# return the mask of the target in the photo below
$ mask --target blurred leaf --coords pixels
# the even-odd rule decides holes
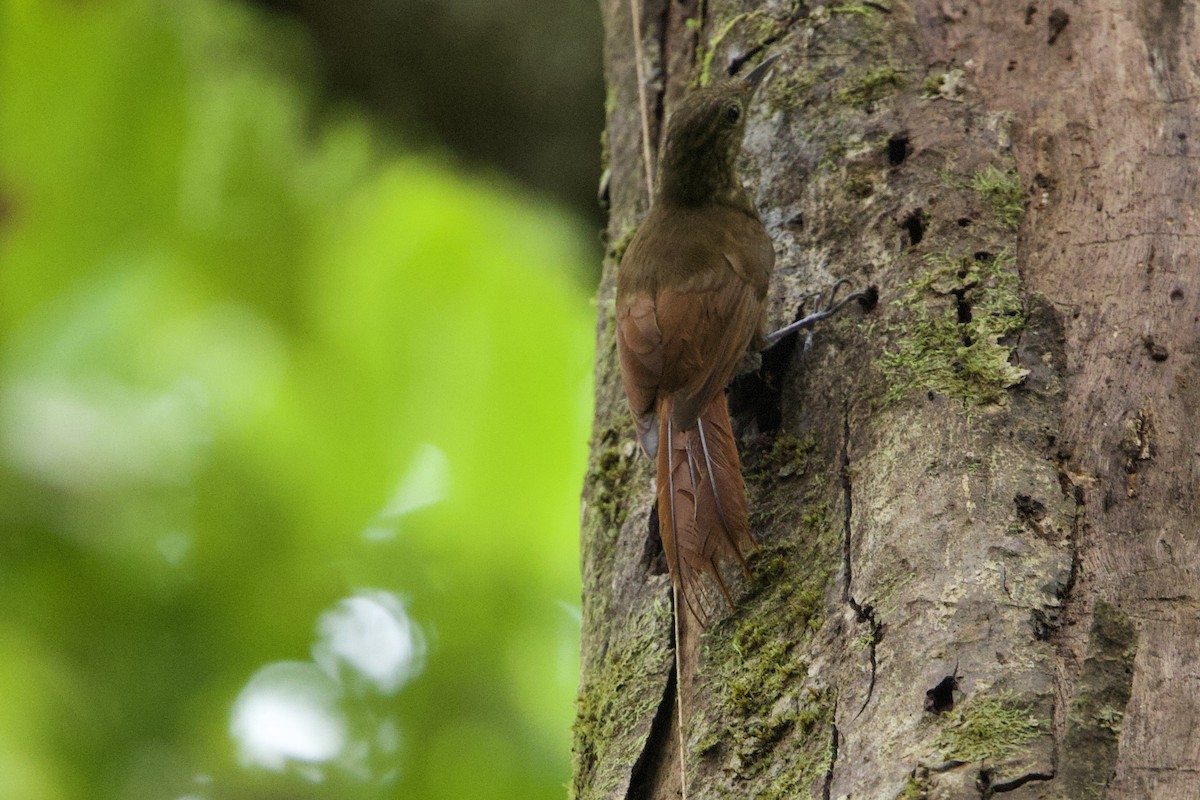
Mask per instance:
[[[0,725],[0,798],[297,797],[559,797],[568,772],[569,723],[577,673],[577,624],[564,609],[578,604],[576,507],[589,417],[592,313],[574,276],[590,255],[578,222],[490,176],[464,175],[446,161],[393,153],[354,112],[314,120],[310,111],[308,47],[291,27],[227,1],[110,0],[82,4],[0,0],[0,391],[0,601],[8,611],[0,632],[0,704],[20,720]],[[232,732],[234,703],[261,670],[288,661],[329,676],[347,735],[336,756],[292,742],[309,764],[271,769],[243,765]],[[368,692],[341,664],[369,664],[395,636],[382,614],[359,615],[335,648],[328,627],[366,597],[393,598],[428,649],[423,671],[389,692]]]

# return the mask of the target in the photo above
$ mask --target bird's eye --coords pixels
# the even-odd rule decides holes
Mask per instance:
[[[741,112],[740,106],[735,103],[728,106],[725,111],[725,117],[728,123],[735,123],[739,120]]]

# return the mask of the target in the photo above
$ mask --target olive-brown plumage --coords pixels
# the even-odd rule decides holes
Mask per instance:
[[[696,616],[705,618],[700,599],[700,575],[710,575],[733,605],[719,567],[734,560],[745,567],[744,555],[755,545],[748,526],[744,487],[724,391],[751,342],[762,342],[766,294],[774,260],[773,245],[735,170],[751,96],[770,64],[768,60],[747,77],[696,90],[684,98],[670,118],[651,209],[621,260],[617,286],[617,343],[623,382],[644,450],[657,460],[659,530],[672,578]]]

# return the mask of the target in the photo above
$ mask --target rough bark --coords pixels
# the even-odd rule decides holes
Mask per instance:
[[[739,607],[698,639],[683,661],[688,797],[959,798],[1194,798],[1200,770],[1200,627],[1196,420],[1200,411],[1198,236],[1193,126],[1200,90],[1195,7],[1180,2],[872,2],[822,6],[783,2],[638,0],[652,137],[687,82],[737,72],[767,51],[783,55],[758,97],[743,155],[743,176],[777,245],[770,322],[789,322],[806,294],[841,277],[879,284],[881,305],[819,329],[810,352],[781,342],[731,388],[759,552],[737,590]],[[652,517],[652,469],[638,454],[615,363],[612,324],[613,276],[621,249],[647,206],[629,1],[605,0],[609,253],[599,294],[596,422],[583,514],[584,631],[574,797],[675,797],[679,789],[670,594]]]

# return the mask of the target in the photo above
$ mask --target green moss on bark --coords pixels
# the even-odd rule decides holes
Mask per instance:
[[[859,107],[865,107],[891,94],[905,85],[906,81],[904,75],[888,64],[870,68],[854,77],[848,85],[838,90],[834,96],[838,103]]]
[[[628,492],[627,484],[634,469],[633,460],[636,456],[637,448],[628,440],[622,444],[607,444],[600,448],[596,457],[595,466],[589,473],[587,480],[594,488],[593,503],[599,515],[606,536],[613,537],[624,522],[627,512],[624,500]]]
[[[763,11],[756,10],[736,15],[722,25],[701,49],[700,60],[700,69],[697,79],[698,86],[707,86],[713,81],[712,66],[714,57],[726,39],[735,33],[744,39],[756,44],[763,44],[777,35],[781,25],[780,21]]]
[[[1010,691],[994,695],[977,695],[967,699],[949,717],[949,723],[936,740],[935,745],[946,759],[967,762],[1001,759],[1020,749],[1042,733],[1044,723],[1032,715],[1028,707],[1018,703]]]
[[[981,201],[991,212],[996,221],[1005,228],[1012,230],[1018,228],[1024,215],[1024,189],[1018,175],[1014,169],[1000,170],[989,164],[974,174],[971,180],[971,187],[978,195]]]
[[[1009,362],[1015,347],[1001,341],[1023,328],[1026,318],[1015,260],[1007,251],[994,256],[929,255],[925,259],[929,269],[919,277],[906,283],[897,304],[908,313],[904,320],[890,329],[896,345],[881,358],[880,365],[889,381],[887,401],[894,402],[914,390],[931,390],[977,404],[1001,402],[1005,390],[1021,382],[1029,371]]]
[[[671,607],[661,598],[641,614],[632,614],[618,627],[600,665],[592,671],[579,692],[572,750],[574,765],[570,798],[605,798],[626,779],[643,748],[655,713],[662,699],[661,686],[674,656],[667,646],[671,624]]]
[[[907,777],[904,787],[894,800],[924,800],[928,798],[931,787],[931,783],[928,770],[923,767],[919,767]]]
[[[812,500],[798,509],[793,505],[775,507],[766,513],[774,525],[791,518],[800,528],[789,540],[768,545],[750,562],[754,578],[747,595],[740,599],[739,613],[714,626],[705,643],[700,668],[705,704],[704,716],[694,720],[691,750],[700,760],[710,760],[749,797],[806,797],[810,786],[827,770],[834,700],[831,690],[809,683],[806,654],[813,635],[824,623],[829,588],[839,557],[839,526],[828,501]],[[778,465],[806,464],[816,450],[810,442],[781,437],[765,461],[769,464],[755,479],[756,488],[779,487]],[[805,486],[814,490],[827,486],[826,476],[811,475]]]

